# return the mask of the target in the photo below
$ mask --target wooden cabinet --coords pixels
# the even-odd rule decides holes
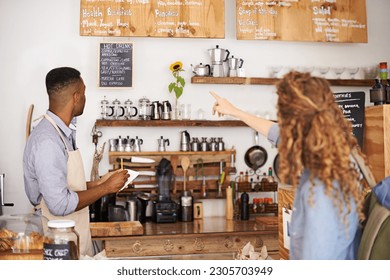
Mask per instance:
[[[377,182],[390,175],[390,104],[386,104],[381,106],[376,106],[366,107],[365,112],[365,125],[364,134],[363,151],[367,157],[368,162],[371,168]]]
[[[220,259],[233,260],[235,256],[238,252],[247,242],[251,242],[257,252],[265,245],[269,255],[274,259],[278,259],[277,227],[258,223],[254,220],[244,221],[240,221],[226,220],[225,217],[211,217],[188,222],[166,223],[155,224],[147,221],[144,225],[144,234],[140,236],[95,237],[94,240],[103,240],[104,247],[108,258],[159,259]]]

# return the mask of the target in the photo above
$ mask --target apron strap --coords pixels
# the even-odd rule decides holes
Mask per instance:
[[[44,117],[45,118],[52,124],[57,131],[63,142],[65,146],[66,151],[69,152],[69,150],[66,142],[64,138],[63,137],[62,133],[55,122],[54,121],[49,115],[45,114]]]

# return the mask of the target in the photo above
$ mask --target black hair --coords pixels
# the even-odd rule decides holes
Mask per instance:
[[[48,95],[51,96],[69,85],[79,81],[81,80],[80,73],[79,71],[73,68],[69,67],[59,67],[61,68],[57,68],[50,70],[46,76],[46,87]]]

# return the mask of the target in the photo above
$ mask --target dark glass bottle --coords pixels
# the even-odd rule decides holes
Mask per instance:
[[[371,90],[370,91],[370,102],[374,103],[374,105],[382,105],[386,103],[386,90],[379,79],[375,79],[375,83]]]
[[[386,96],[386,104],[390,104],[390,79],[388,79],[387,82],[387,84],[385,88]]]
[[[249,196],[245,191],[241,196],[241,220],[249,220]]]

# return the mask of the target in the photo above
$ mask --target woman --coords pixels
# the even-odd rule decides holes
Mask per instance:
[[[278,146],[279,154],[279,176],[282,182],[296,187],[294,205],[290,230],[291,245],[290,252],[290,259],[356,259],[360,238],[359,219],[363,217],[362,210],[362,187],[360,181],[360,174],[350,154],[352,149],[358,147],[357,141],[352,134],[352,126],[344,117],[334,98],[327,81],[316,77],[311,77],[309,73],[289,72],[277,85],[278,100],[277,105],[278,124],[256,117],[237,108],[225,99],[220,97],[216,93],[211,93],[217,100],[212,110],[222,115],[230,115],[241,120],[267,137],[272,142]]]

